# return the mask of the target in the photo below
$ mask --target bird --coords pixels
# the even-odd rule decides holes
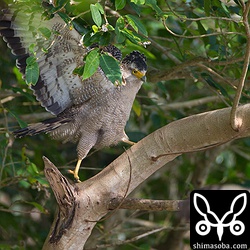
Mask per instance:
[[[48,133],[54,139],[77,144],[77,163],[75,169],[70,171],[74,176],[75,180],[80,182],[78,173],[82,162],[92,148],[97,150],[117,144],[122,141],[133,145],[124,130],[126,124],[129,118],[133,103],[137,93],[145,80],[145,75],[147,71],[147,61],[145,55],[138,51],[133,51],[122,59],[122,53],[116,46],[109,44],[99,49],[103,53],[107,53],[119,62],[122,76],[122,84],[113,84],[99,66],[96,72],[89,78],[84,80],[80,75],[74,73],[74,69],[84,66],[84,58],[96,45],[87,47],[82,44],[82,36],[75,28],[67,24],[57,13],[50,19],[44,18],[41,11],[34,8],[28,12],[26,6],[14,5],[4,11],[0,18],[0,35],[17,58],[16,65],[25,78],[28,57],[35,56],[39,70],[39,77],[37,83],[29,85],[36,98],[47,111],[54,115],[54,117],[28,126],[13,132],[14,136],[18,138],[28,135],[32,136],[41,133]]]

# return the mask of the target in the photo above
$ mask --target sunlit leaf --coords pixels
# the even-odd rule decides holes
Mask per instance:
[[[137,116],[140,116],[141,112],[141,106],[139,102],[135,99],[132,107],[133,111],[135,112]]]
[[[93,29],[94,33],[96,33],[100,30],[99,29],[96,25],[92,25],[92,31]]]
[[[132,0],[130,1],[138,5],[143,5],[145,2],[145,0]]]
[[[123,17],[119,17],[116,22],[116,28],[123,29],[125,28],[125,22]]]
[[[27,165],[27,170],[31,175],[35,175],[39,173],[39,172],[36,165],[35,164],[30,162],[28,166]]]

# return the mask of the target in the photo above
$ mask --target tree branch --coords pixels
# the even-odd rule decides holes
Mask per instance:
[[[108,209],[113,210],[117,208],[122,209],[144,210],[153,211],[164,211],[162,210],[169,211],[179,211],[180,209],[181,203],[184,201],[180,200],[154,200],[144,199],[128,198],[124,199],[123,197],[116,197],[111,200]]]
[[[71,185],[68,181],[52,163],[45,157],[43,157],[44,162],[45,166],[44,172],[47,179],[48,180],[53,191],[56,199],[59,206],[59,210],[57,214],[57,218],[53,227],[49,240],[50,243],[57,243],[60,239],[64,233],[71,225],[73,221],[75,215],[76,207],[79,205],[75,198],[77,195],[77,188],[75,185]]]
[[[248,19],[250,7],[250,1],[247,1],[246,6],[244,2],[243,3],[243,23],[245,27],[247,39],[245,55],[244,63],[241,76],[237,89],[235,97],[233,102],[231,114],[231,125],[233,129],[238,130],[241,125],[241,123],[237,116],[236,111],[237,113],[237,108],[239,104],[239,102],[244,85],[246,77],[248,71],[250,56],[250,29]]]
[[[156,131],[143,139],[120,156],[98,174],[82,183],[71,185],[60,175],[55,173],[55,168],[52,163],[45,159],[46,169],[53,169],[53,171],[46,171],[48,175],[52,174],[52,182],[57,184],[51,188],[57,188],[62,191],[56,192],[61,198],[57,200],[69,208],[62,208],[66,211],[73,211],[70,213],[58,211],[62,214],[66,214],[74,219],[63,230],[60,240],[52,243],[50,240],[55,230],[56,225],[66,225],[60,222],[63,217],[56,216],[49,235],[44,245],[44,249],[64,250],[65,249],[82,249],[93,228],[98,221],[109,212],[109,205],[111,200],[118,197],[124,197],[129,194],[139,185],[164,165],[174,159],[179,155],[185,152],[193,152],[219,145],[238,138],[242,138],[250,135],[250,104],[238,107],[238,116],[242,123],[239,132],[233,130],[230,124],[230,114],[231,108],[212,111],[192,116],[171,123]],[[65,194],[67,203],[62,198]],[[75,212],[71,209],[75,206]],[[132,175],[129,174],[132,169]],[[59,184],[62,180],[63,184]]]

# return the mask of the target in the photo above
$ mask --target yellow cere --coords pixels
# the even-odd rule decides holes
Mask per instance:
[[[141,79],[145,74],[138,70],[133,70],[133,74],[138,78]]]

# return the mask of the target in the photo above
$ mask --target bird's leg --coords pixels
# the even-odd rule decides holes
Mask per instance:
[[[72,171],[73,170],[68,170],[69,173],[73,174],[75,179],[76,179],[77,182],[81,182],[79,178],[78,174],[82,160],[83,159],[78,159],[75,169]]]

